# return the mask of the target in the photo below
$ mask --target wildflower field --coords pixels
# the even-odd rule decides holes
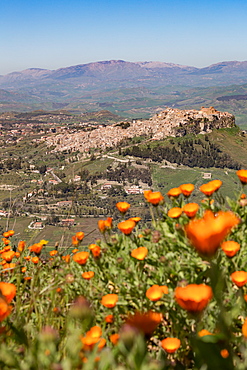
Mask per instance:
[[[116,206],[122,217],[122,221],[117,223],[110,217],[97,223],[103,238],[88,246],[83,244],[84,231],[78,232],[74,235],[66,253],[61,253],[58,246],[48,253],[46,249],[47,240],[28,246],[24,241],[17,241],[14,229],[3,233],[0,254],[1,259],[0,302],[0,369],[40,370],[115,369],[151,370],[172,369],[225,370],[232,369],[245,370],[247,366],[247,201],[244,190],[247,185],[247,170],[238,170],[236,176],[240,185],[231,199],[220,196],[221,180],[214,180],[201,186],[202,202],[190,203],[190,196],[194,190],[194,184],[184,184],[169,190],[166,195],[149,190],[144,192],[145,201],[149,204],[152,221],[148,227],[140,227],[141,215],[128,219],[128,211],[131,205],[126,202],[118,202]]]

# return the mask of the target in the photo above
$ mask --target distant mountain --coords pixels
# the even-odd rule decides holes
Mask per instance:
[[[33,68],[0,76],[0,111],[29,111],[37,109],[51,110],[59,106],[70,111],[77,112],[95,111],[106,109],[117,115],[129,117],[149,117],[156,112],[168,106],[179,108],[193,108],[198,109],[202,106],[214,106],[218,109],[230,111],[238,117],[247,122],[247,106],[241,96],[246,94],[247,74],[247,61],[242,62],[236,61],[222,62],[203,68],[199,68],[168,63],[151,61],[131,62],[120,60],[110,60],[72,66],[53,70]],[[237,105],[233,102],[234,98],[229,99],[223,97],[228,95],[235,96],[240,95]],[[244,117],[241,111],[244,106]]]

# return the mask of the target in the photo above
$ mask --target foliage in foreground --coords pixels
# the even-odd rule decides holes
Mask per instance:
[[[247,258],[247,201],[242,189],[235,200],[220,197],[221,180],[215,180],[201,186],[200,190],[206,197],[200,205],[188,201],[194,189],[193,184],[184,184],[170,190],[166,201],[160,192],[145,191],[144,196],[149,205],[153,224],[148,228],[139,228],[140,217],[127,219],[126,215],[130,206],[127,202],[120,202],[116,205],[123,219],[117,226],[110,217],[99,222],[102,239],[88,246],[83,245],[84,232],[77,233],[72,239],[73,251],[70,245],[67,253],[62,255],[58,247],[46,255],[45,250],[46,240],[27,247],[22,240],[15,249],[15,231],[9,230],[3,234],[1,255],[0,310],[0,369],[18,369],[22,370],[39,369],[63,370],[76,369],[154,369],[247,369],[247,322],[246,318],[247,276],[246,266]],[[244,189],[247,180],[247,171],[241,169],[237,173]]]

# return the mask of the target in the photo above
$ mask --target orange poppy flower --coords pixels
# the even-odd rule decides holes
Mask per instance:
[[[115,345],[117,344],[120,338],[120,335],[117,333],[110,335],[110,337],[109,338],[112,344]]]
[[[3,259],[8,262],[11,262],[12,260],[15,256],[15,252],[11,250],[8,251],[1,254],[2,259]]]
[[[179,197],[179,196],[182,192],[180,187],[174,187],[176,188],[171,188],[167,193],[167,195],[170,199],[170,197],[175,198]]]
[[[3,243],[7,246],[9,243],[10,245],[10,240],[6,238],[2,238]]]
[[[168,353],[173,353],[177,351],[181,344],[181,341],[177,338],[173,338],[169,337],[164,339],[161,341],[161,347]]]
[[[215,216],[212,212],[208,210],[204,214],[203,218],[197,220],[193,220],[189,222],[189,224],[185,226],[185,230],[186,234],[192,245],[196,248],[198,252],[204,255],[210,256],[214,255],[220,244],[234,226],[236,226],[241,220],[230,211],[225,212],[221,211]]]
[[[193,184],[189,183],[190,184],[183,184],[179,186],[180,189],[182,193],[185,197],[189,197],[194,190],[195,186]]]
[[[144,195],[145,199],[150,203],[155,206],[156,206],[161,202],[165,199],[164,198],[162,194],[158,191],[154,192],[150,191],[146,191]]]
[[[73,235],[72,238],[72,245],[77,246],[79,243],[79,241],[75,235]]]
[[[203,329],[198,332],[198,336],[201,337],[208,335],[214,335],[212,333],[205,329]]]
[[[160,287],[159,285],[155,285],[151,286],[148,290],[147,288],[146,294],[146,297],[152,301],[157,301],[161,299],[163,295],[163,291]]]
[[[86,334],[87,337],[89,337],[89,336],[93,338],[100,338],[102,334],[102,329],[98,326],[93,326]]]
[[[246,199],[246,194],[244,193],[242,193],[240,197],[240,199]]]
[[[31,277],[27,276],[29,277],[24,277],[24,280],[29,281],[33,278]]]
[[[55,256],[58,252],[57,250],[53,250],[49,252],[49,253],[51,257]]]
[[[99,246],[95,244],[90,244],[89,249],[90,249],[92,253],[95,258],[100,256],[101,254],[101,250],[100,246]]]
[[[8,304],[9,303],[10,303],[15,296],[16,294],[16,286],[14,284],[5,282],[0,282],[0,291],[2,296],[4,296],[4,297]]]
[[[80,231],[82,232],[77,232],[76,235],[75,235],[78,240],[81,241],[83,240],[85,234],[83,233],[85,232]]]
[[[108,294],[104,296],[103,295],[101,302],[102,305],[108,308],[112,308],[115,307],[118,300],[118,295],[116,294]]]
[[[88,331],[84,337],[81,337],[81,340],[83,345],[83,349],[87,351],[91,351],[94,347],[96,343],[98,348],[98,349],[102,349],[105,345],[106,344],[106,340],[104,338],[100,338],[102,334],[102,331],[100,327],[96,326],[94,326]]]
[[[149,193],[150,194],[153,192],[151,190],[144,190],[143,194],[145,199],[148,200]]]
[[[220,352],[221,356],[224,358],[225,358],[229,357],[229,353],[227,349],[222,349]]]
[[[19,241],[18,246],[18,250],[19,252],[23,252],[23,250],[24,250],[26,245],[25,241]]]
[[[89,336],[86,335],[85,337],[81,337],[81,340],[83,345],[83,349],[86,351],[92,351],[95,345],[100,342],[100,338],[99,337],[95,337]]]
[[[2,234],[4,238],[8,238],[9,236],[9,231],[7,231]]]
[[[99,220],[98,223],[98,227],[101,233],[105,232],[107,230],[111,229],[112,227],[112,219],[113,218],[109,217],[105,220]]]
[[[134,258],[140,260],[144,260],[148,253],[148,249],[145,247],[140,247],[138,248],[137,248],[133,250],[132,249],[131,256]]]
[[[62,259],[67,263],[71,262],[70,261],[70,255],[65,255],[61,257],[63,258]]]
[[[20,257],[20,253],[19,252],[15,252],[15,257],[18,258]]]
[[[40,255],[41,251],[42,251],[43,245],[42,243],[37,243],[35,244],[34,244],[28,248],[31,252],[34,252],[37,256]]]
[[[231,274],[231,278],[233,282],[233,283],[239,287],[240,287],[244,286],[247,282],[247,272],[243,271],[235,271],[235,272]]]
[[[11,306],[9,306],[5,299],[4,299],[0,297],[0,322],[4,320],[8,315],[9,317],[9,315],[11,311]]]
[[[242,184],[246,184],[247,182],[247,170],[238,170],[236,173],[238,177]]]
[[[93,271],[90,271],[82,273],[82,277],[86,280],[89,280],[94,277],[94,272]]]
[[[127,221],[123,221],[118,224],[118,228],[120,231],[126,235],[130,235],[132,231],[136,225],[136,223],[134,221],[130,220],[125,220]]]
[[[11,246],[9,245],[8,245],[4,247],[4,251],[10,251],[11,250]]]
[[[133,217],[129,218],[129,220],[134,221],[136,223],[137,223],[142,219],[139,217]]]
[[[107,315],[104,319],[105,322],[110,324],[114,322],[114,316],[112,314],[108,314],[110,315]]]
[[[221,187],[222,183],[222,181],[218,180],[213,180],[209,182],[200,186],[199,190],[204,194],[209,197],[210,196]]]
[[[130,204],[126,202],[118,202],[116,205],[117,209],[122,213],[125,214],[128,210],[130,208]]]
[[[161,322],[162,318],[162,314],[156,312],[150,311],[145,313],[137,312],[133,315],[131,315],[127,318],[126,323],[128,325],[135,328],[139,331],[145,334],[151,334],[157,327]]]
[[[86,264],[87,260],[89,257],[89,252],[83,251],[81,252],[79,252],[73,255],[73,260],[79,264],[82,265]]]
[[[174,207],[172,208],[168,211],[167,215],[172,218],[179,218],[181,215],[183,211],[182,208],[178,207]]]
[[[169,290],[168,292],[168,287],[165,285],[161,285],[163,286],[159,286],[163,293],[164,294],[168,294]]]
[[[175,290],[175,298],[178,304],[184,309],[190,312],[196,313],[202,311],[208,304],[212,297],[213,296],[211,287],[203,284],[190,284],[184,287],[177,287]]]
[[[240,244],[234,241],[229,240],[224,242],[221,245],[221,247],[225,254],[229,257],[233,257],[240,249]]]
[[[38,264],[39,260],[39,258],[40,257],[36,256],[31,259],[31,260],[34,264]]]
[[[22,267],[21,270],[22,273],[25,273],[27,269],[26,267]]]
[[[247,318],[246,318],[243,325],[242,326],[242,333],[245,338],[247,338]]]
[[[76,248],[72,250],[73,255],[74,254],[78,252],[79,250],[80,249]]]
[[[182,209],[185,214],[190,218],[196,217],[195,216],[199,209],[199,205],[196,203],[188,203],[182,208],[184,209]]]
[[[32,256],[24,256],[24,259],[28,261],[30,261],[31,257]]]

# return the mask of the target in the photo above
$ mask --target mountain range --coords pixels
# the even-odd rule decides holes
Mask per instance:
[[[157,111],[163,109],[167,106],[173,106],[179,108],[199,108],[203,105],[214,105],[218,109],[227,108],[242,119],[241,124],[245,123],[245,112],[247,116],[246,96],[247,90],[247,61],[240,62],[236,61],[221,62],[204,68],[199,68],[163,62],[129,62],[121,60],[110,60],[72,66],[54,70],[33,68],[0,76],[0,111],[30,111],[36,109],[42,109],[49,110],[62,108],[72,112],[96,111],[102,109],[108,109],[113,113],[128,117],[148,117]],[[243,111],[240,111],[243,104]]]

